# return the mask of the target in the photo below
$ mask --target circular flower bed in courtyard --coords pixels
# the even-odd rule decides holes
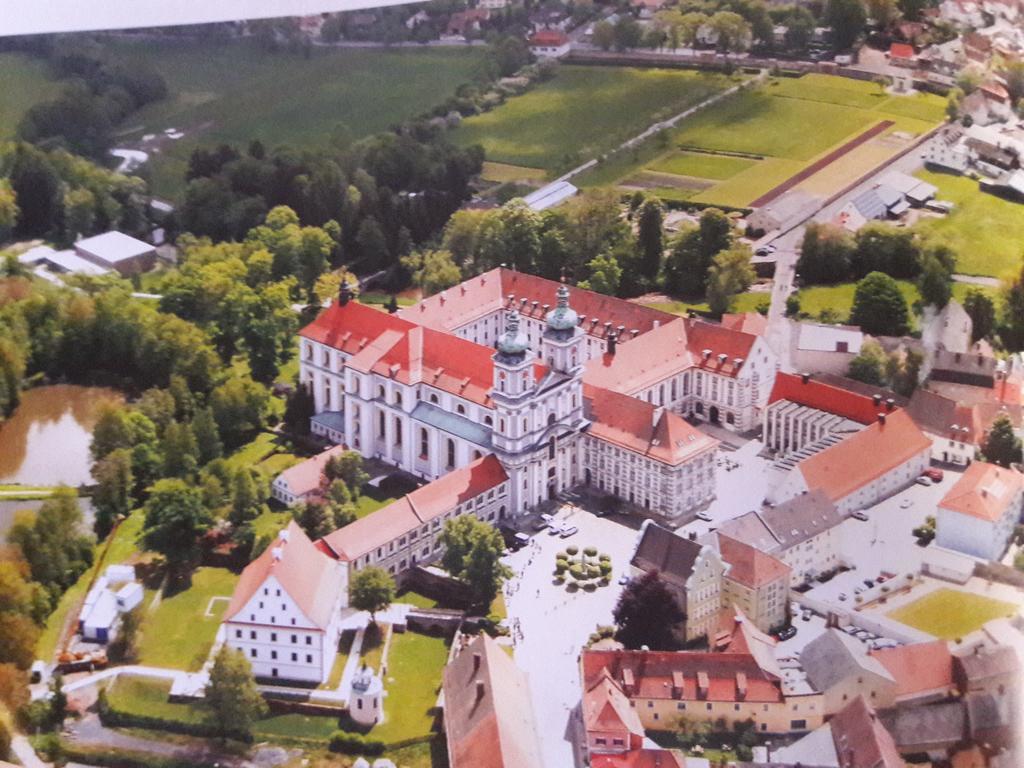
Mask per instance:
[[[592,589],[609,584],[612,571],[611,557],[607,554],[598,552],[595,547],[589,546],[580,551],[577,546],[571,546],[556,554],[554,574],[556,583],[562,584],[568,582],[570,589],[581,587]]]

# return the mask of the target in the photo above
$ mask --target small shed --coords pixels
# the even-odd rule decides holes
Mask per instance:
[[[131,611],[142,602],[144,595],[144,591],[142,585],[137,582],[131,582],[123,585],[116,594],[117,608],[120,613],[125,613]]]
[[[81,634],[84,641],[104,644],[110,642],[116,634],[116,626],[119,616],[117,600],[113,592],[105,588],[99,592],[88,613],[83,613],[81,621]]]
[[[113,587],[135,581],[136,576],[134,566],[128,565],[118,565],[114,564],[107,567],[104,573],[104,577],[108,586]]]

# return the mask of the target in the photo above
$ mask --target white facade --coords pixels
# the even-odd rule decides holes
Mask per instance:
[[[295,601],[272,574],[257,590],[243,609],[231,620],[224,622],[226,644],[230,647],[242,651],[251,664],[254,676],[260,679],[274,679],[310,683],[320,683],[328,680],[338,649],[342,601],[336,604],[327,627],[323,630],[305,616]],[[341,564],[332,566],[342,570]],[[347,586],[341,594],[347,594]]]

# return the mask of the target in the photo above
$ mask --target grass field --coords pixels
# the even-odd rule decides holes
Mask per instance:
[[[992,619],[1012,615],[1018,611],[1018,606],[1007,602],[946,588],[942,588],[887,614],[889,618],[946,640],[965,637]]]
[[[238,580],[237,575],[225,569],[213,568],[199,568],[193,573],[190,588],[173,595],[163,597],[154,611],[147,600],[145,606],[138,649],[139,664],[198,671],[206,659],[215,637],[220,621],[227,606],[227,600],[216,601],[206,616],[212,597],[230,597]]]
[[[546,175],[543,169],[526,167],[497,162],[485,161],[481,174],[482,179],[497,183],[504,183],[524,181],[542,181]]]
[[[808,313],[811,317],[816,318],[826,309],[835,312],[841,322],[847,319],[851,310],[856,286],[855,281],[827,286],[813,286],[802,289],[798,292],[801,304],[801,311]],[[963,283],[953,283],[953,297],[961,303],[969,290],[976,289],[997,299],[997,291],[991,288]],[[897,283],[912,312],[913,304],[921,298],[916,285],[912,281],[899,280]],[[916,326],[916,320],[912,318],[911,326]]]
[[[689,199],[695,202],[742,208],[805,168],[808,164],[885,119],[894,123],[884,134],[855,149],[799,185],[813,194],[830,194],[902,149],[909,136],[925,132],[943,119],[944,101],[930,94],[895,98],[872,83],[813,73],[800,78],[778,78],[735,95],[683,121],[672,133],[668,144],[652,140],[635,149],[614,156],[578,179],[583,186],[618,184],[634,187],[640,169],[711,181],[711,185],[703,191],[680,193],[678,184],[664,183],[651,190],[669,199]],[[748,154],[747,158],[712,153]]]
[[[140,61],[159,71],[169,83],[170,97],[133,115],[124,129],[132,138],[174,127],[187,134],[150,162],[151,184],[157,194],[173,196],[182,190],[189,155],[196,146],[225,142],[244,145],[256,137],[269,146],[286,143],[302,146],[323,143],[340,130],[350,138],[360,138],[426,111],[453,94],[457,86],[473,79],[483,57],[477,49],[468,48],[367,50],[315,48],[309,58],[294,54],[267,54],[252,41],[150,41],[117,43],[116,52],[130,62]]]
[[[999,198],[981,191],[976,181],[965,177],[923,171],[916,175],[938,188],[937,199],[955,203],[955,209],[946,217],[925,219],[919,223],[918,230],[953,248],[958,254],[958,273],[1003,277],[1007,272],[1020,270],[1024,247],[1024,205]]]
[[[0,53],[0,141],[14,138],[19,122],[27,110],[35,104],[53,97],[61,90],[62,83],[52,78],[45,61],[19,53]]]
[[[702,312],[710,311],[707,301],[700,298],[691,298],[672,301],[651,303],[644,305],[656,309],[678,315],[685,315],[691,310]],[[736,295],[731,312],[736,313],[754,312],[758,310],[758,306],[762,303],[770,303],[771,297],[768,292],[746,293]]]
[[[385,703],[385,722],[370,731],[370,738],[378,738],[389,743],[426,735],[432,732],[435,718],[435,705],[441,681],[441,674],[447,660],[448,648],[446,639],[408,632],[393,635],[388,656],[388,675],[384,685],[388,693]]]
[[[614,148],[658,120],[672,116],[728,87],[730,81],[722,76],[671,70],[601,67],[563,66],[553,79],[487,113],[467,119],[453,135],[461,145],[482,143],[488,160],[551,171],[580,163]]]

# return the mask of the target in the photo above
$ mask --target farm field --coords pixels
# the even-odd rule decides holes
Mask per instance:
[[[628,189],[645,188],[668,199],[687,199],[697,203],[743,208],[832,151],[885,120],[893,123],[884,132],[853,148],[796,186],[813,195],[828,196],[905,147],[912,137],[929,130],[944,119],[944,101],[931,95],[892,96],[873,83],[811,73],[800,78],[778,78],[733,96],[685,120],[672,132],[667,145],[651,141],[623,156],[614,156],[579,179],[582,186],[615,184]],[[647,177],[651,172],[676,176],[677,181],[662,177],[656,185]]]
[[[10,139],[15,136],[18,124],[27,110],[35,104],[53,97],[60,91],[62,84],[50,76],[47,63],[40,59],[22,54],[12,53],[0,53],[0,104],[0,141]]]
[[[886,615],[890,618],[945,640],[952,640],[965,637],[988,621],[1017,613],[1018,605],[953,589],[941,588]]]
[[[919,231],[948,245],[958,253],[957,272],[967,274],[1003,277],[1008,272],[1021,269],[1021,244],[1024,240],[1024,205],[996,197],[980,190],[977,181],[964,177],[926,171],[922,171],[916,176],[938,188],[937,199],[955,203],[955,209],[946,217],[924,219],[916,226]]]
[[[573,66],[562,66],[554,78],[486,113],[466,119],[452,135],[462,145],[481,143],[490,161],[552,171],[575,165],[609,150],[642,131],[652,123],[671,116],[727,88],[732,81],[723,76],[672,70]]]
[[[127,60],[143,62],[160,72],[168,82],[170,96],[132,116],[124,134],[132,139],[174,127],[187,136],[168,145],[150,164],[151,182],[156,194],[173,196],[182,189],[189,155],[197,145],[225,142],[243,145],[257,138],[269,146],[281,144],[310,145],[322,143],[338,132],[357,139],[428,110],[453,94],[458,85],[471,81],[483,57],[477,50],[448,48],[375,50],[315,48],[309,58],[293,54],[266,54],[253,41],[213,42],[157,41],[117,43],[115,50]]]

